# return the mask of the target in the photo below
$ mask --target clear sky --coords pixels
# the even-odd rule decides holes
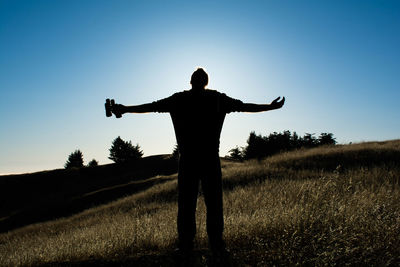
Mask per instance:
[[[63,168],[69,154],[78,148],[83,152],[85,163],[94,158],[101,164],[111,163],[108,157],[112,140],[118,136],[139,144],[146,155],[171,153],[175,143],[173,128],[168,114],[129,114],[120,119],[106,118],[103,105],[105,98],[113,98],[121,104],[140,104],[167,97],[175,92],[190,88],[190,76],[197,66],[202,66],[208,71],[210,78],[209,88],[215,89],[246,102],[268,103],[278,96],[286,96],[284,109],[256,114],[228,114],[221,137],[221,157],[236,145],[244,146],[251,131],[265,135],[275,131],[292,130],[299,134],[329,132],[333,133],[339,143],[395,139],[400,138],[400,1],[377,0],[373,1],[266,1],[146,1],[38,0],[34,1],[0,0],[0,174],[17,173]]]

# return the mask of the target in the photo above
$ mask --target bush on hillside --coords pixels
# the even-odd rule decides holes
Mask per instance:
[[[321,133],[321,134],[318,139],[319,144],[322,145],[335,145],[336,143],[336,141],[334,137],[333,139],[333,134],[331,133]]]
[[[242,161],[244,158],[243,152],[243,148],[239,148],[237,145],[236,147],[230,150],[229,150],[227,158],[234,160]]]
[[[84,166],[83,163],[83,155],[81,151],[80,150],[76,150],[70,154],[67,161],[64,166],[66,169],[75,168],[80,168]]]
[[[143,152],[138,144],[137,143],[134,147],[131,142],[132,141],[125,141],[118,136],[118,137],[113,140],[111,148],[109,149],[110,153],[109,159],[113,160],[116,163],[122,163],[141,158],[143,156]]]
[[[93,159],[88,163],[88,167],[91,167],[98,166],[98,161],[94,159]]]

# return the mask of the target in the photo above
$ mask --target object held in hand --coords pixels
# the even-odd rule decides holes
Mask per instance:
[[[121,118],[122,114],[116,110],[114,110],[115,104],[115,103],[114,99],[106,99],[105,107],[106,115],[107,117],[111,117],[113,113],[116,117],[117,118]]]

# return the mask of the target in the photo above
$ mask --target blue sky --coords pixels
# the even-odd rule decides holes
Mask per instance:
[[[264,135],[275,131],[292,130],[300,134],[332,132],[340,143],[396,139],[400,138],[400,106],[396,103],[400,97],[400,1],[147,1],[40,1],[0,1],[0,174],[29,172],[58,168],[62,168],[69,154],[78,148],[83,152],[85,163],[94,158],[102,164],[109,163],[108,156],[112,140],[118,136],[139,144],[146,155],[171,153],[175,140],[172,124],[168,114],[129,114],[118,120],[104,117],[104,98],[113,98],[124,104],[141,104],[166,97],[177,91],[188,89],[190,76],[197,66],[202,66],[208,71],[210,78],[209,88],[213,88],[246,102],[265,103],[284,95],[288,101],[282,110],[253,114],[228,114],[222,134],[220,154],[224,155],[235,146],[244,146],[251,130]]]

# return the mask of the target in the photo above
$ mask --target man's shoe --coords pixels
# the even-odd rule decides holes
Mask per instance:
[[[188,266],[192,266],[193,264],[192,265],[194,258],[194,254],[192,249],[188,249],[176,248],[174,252],[176,259],[176,266],[180,266],[184,267]]]
[[[219,240],[217,241],[210,241],[209,245],[210,247],[210,249],[213,254],[216,253],[224,253],[222,252],[226,251],[226,246],[224,241],[223,240]]]

